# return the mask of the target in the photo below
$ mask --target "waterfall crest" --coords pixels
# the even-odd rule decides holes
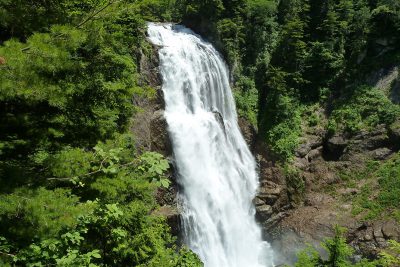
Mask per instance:
[[[189,29],[182,26],[169,24],[148,24],[149,39],[155,44],[161,46],[159,53],[165,103],[165,116],[168,126],[168,130],[172,143],[175,162],[178,175],[178,182],[183,189],[179,194],[183,207],[183,232],[185,242],[201,259],[207,267],[273,267],[272,252],[268,243],[262,240],[261,231],[254,218],[255,210],[252,202],[258,186],[258,180],[255,161],[239,130],[234,101],[228,79],[228,69],[221,57],[211,44],[207,43]]]

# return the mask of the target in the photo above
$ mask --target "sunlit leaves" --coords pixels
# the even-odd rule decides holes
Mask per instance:
[[[147,173],[147,175],[146,175],[150,181],[154,182],[159,186],[165,187],[165,188],[169,187],[170,183],[170,181],[169,180],[165,178],[163,174],[169,169],[169,164],[167,160],[163,158],[163,156],[158,153],[152,152],[146,152],[140,157],[141,163],[141,165],[137,168],[140,170],[145,173]]]

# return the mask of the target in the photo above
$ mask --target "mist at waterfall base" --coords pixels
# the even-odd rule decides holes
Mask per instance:
[[[184,242],[198,255],[206,267],[273,267],[272,251],[268,243],[262,240],[261,230],[254,219],[255,210],[252,202],[258,186],[258,180],[255,161],[239,130],[234,101],[229,83],[227,67],[219,54],[211,45],[187,28],[177,25],[150,23],[147,28],[150,41],[159,46],[160,68],[163,81],[163,90],[166,107],[165,112],[170,138],[172,142],[175,163],[178,174],[178,181],[183,189],[179,196],[183,207],[182,217]]]

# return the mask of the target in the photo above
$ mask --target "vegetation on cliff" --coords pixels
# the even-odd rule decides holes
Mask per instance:
[[[336,189],[347,184],[349,188],[362,187],[359,194],[342,196],[352,204],[352,214],[362,221],[394,218],[399,224],[398,187],[400,177],[398,172],[399,128],[400,107],[397,99],[399,84],[398,68],[400,52],[400,1],[388,0],[341,0],[337,1],[301,0],[237,0],[233,1],[217,0],[206,1],[196,0],[181,0],[181,13],[183,22],[209,38],[223,53],[231,69],[236,101],[239,115],[248,119],[258,130],[258,137],[266,142],[270,158],[281,167],[284,176],[290,203],[294,206],[301,205],[308,190],[306,183],[319,183],[318,179],[324,179],[322,173],[310,179],[310,170],[304,177],[300,168],[317,157],[336,172],[325,188],[337,195]],[[353,266],[339,263],[321,264],[322,260],[310,266]],[[318,132],[319,141],[307,140],[311,132]],[[334,164],[343,155],[340,163]],[[302,155],[304,147],[309,149]],[[314,155],[307,155],[311,149]],[[366,262],[362,262],[363,266],[369,266]]]
[[[138,53],[153,53],[145,38],[145,21],[173,21],[182,22],[208,37],[223,53],[232,70],[238,113],[255,125],[277,161],[287,164],[293,157],[306,127],[320,125],[330,136],[343,134],[349,136],[381,126],[391,132],[399,131],[400,107],[388,98],[393,93],[375,87],[367,79],[374,71],[395,66],[400,59],[400,2],[396,0],[178,0],[103,0],[19,1],[0,0],[0,265],[123,266],[200,266],[199,259],[187,249],[176,248],[164,219],[151,214],[157,208],[154,193],[158,186],[169,186],[164,174],[167,168],[165,159],[156,154],[141,154],[135,147],[135,137],[129,133],[131,115],[138,111],[132,101],[132,95],[154,97],[155,90],[140,82]],[[384,214],[399,219],[399,155],[394,156],[383,164],[371,162],[364,172],[343,174],[342,179],[349,183],[366,182],[361,193],[352,197],[354,214],[365,214],[364,219],[375,218]],[[332,252],[332,242],[342,248],[344,262],[324,262],[313,250],[300,254],[298,266],[349,266],[348,257],[351,253],[338,232],[338,238],[326,243],[328,252]],[[393,249],[383,257],[397,264],[398,244],[393,242]],[[304,183],[296,178],[293,187],[303,192]],[[360,266],[385,265],[381,262],[362,262]],[[296,170],[288,169],[291,177],[297,177]]]
[[[397,63],[400,55],[398,50],[400,25],[400,6],[398,1],[386,0],[367,1],[360,0],[321,1],[299,0],[248,0],[226,1],[222,0],[206,1],[194,1],[186,0],[183,10],[183,21],[200,31],[205,33],[220,46],[232,68],[235,83],[239,113],[245,116],[259,127],[260,131],[274,153],[283,160],[289,160],[294,154],[301,132],[301,119],[307,119],[304,110],[308,106],[316,104],[323,106],[331,106],[327,110],[330,119],[329,129],[333,131],[341,129],[355,131],[363,127],[373,127],[379,124],[389,125],[400,115],[399,106],[392,103],[387,99],[388,92],[381,92],[366,83],[366,76],[381,68],[391,66]],[[254,105],[254,99],[258,99],[259,105]],[[256,113],[259,121],[253,120]]]

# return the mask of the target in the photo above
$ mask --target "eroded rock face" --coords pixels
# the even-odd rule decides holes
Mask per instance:
[[[255,202],[258,220],[263,227],[266,239],[271,243],[277,254],[278,263],[293,263],[298,251],[305,248],[307,243],[311,244],[323,253],[320,244],[324,238],[333,236],[335,225],[339,225],[348,229],[347,238],[358,254],[369,257],[376,257],[380,250],[386,246],[389,239],[399,240],[398,230],[399,224],[395,222],[375,222],[363,228],[360,223],[360,218],[352,215],[353,206],[350,199],[360,193],[360,187],[349,187],[344,183],[339,174],[350,169],[356,170],[364,166],[367,160],[384,160],[389,158],[400,149],[400,123],[396,122],[388,129],[380,124],[371,131],[362,131],[352,136],[341,134],[330,136],[323,130],[315,130],[306,131],[290,165],[298,171],[299,181],[304,181],[304,190],[300,199],[300,203],[292,203],[297,199],[290,196],[293,192],[283,169],[275,162],[266,145],[261,142],[256,142],[255,153],[258,160],[260,171],[260,187]]]
[[[356,252],[365,256],[374,257],[379,253],[381,249],[387,247],[388,243],[388,240],[400,240],[400,227],[398,223],[394,220],[390,220],[386,221],[377,221],[373,223],[363,223],[349,230],[348,239],[350,243],[356,250]]]
[[[136,146],[139,151],[149,151],[152,147],[152,138],[154,138],[156,134],[162,132],[162,130],[156,128],[158,123],[161,127],[163,123],[151,122],[156,119],[160,116],[154,114],[156,111],[164,109],[165,104],[163,98],[161,87],[161,77],[159,71],[158,47],[152,46],[152,52],[148,54],[145,54],[142,49],[137,51],[137,56],[139,64],[138,67],[140,74],[139,84],[145,86],[149,86],[156,89],[156,96],[152,98],[135,95],[133,97],[133,103],[137,106],[139,111],[135,113],[132,119],[133,123],[131,130],[135,137]]]
[[[135,106],[139,107],[139,111],[132,117],[133,125],[131,130],[135,137],[136,144],[138,151],[154,151],[163,154],[167,159],[171,159],[172,151],[171,143],[167,131],[167,123],[164,117],[164,112],[165,104],[161,87],[162,80],[159,71],[158,47],[153,45],[151,54],[145,54],[141,49],[137,54],[139,64],[138,67],[141,74],[139,82],[141,85],[148,86],[156,89],[156,95],[151,99],[137,95],[133,96],[133,102]],[[178,186],[175,179],[173,164],[171,162],[170,170],[167,174],[171,181],[171,185],[168,189],[164,188],[159,188],[156,193],[156,200],[161,207],[153,212],[154,214],[166,217],[168,223],[171,228],[172,234],[179,237],[180,229],[180,214],[177,202],[177,196]]]
[[[166,120],[164,116],[164,110],[158,110],[153,113],[151,118],[150,127],[151,145],[150,147],[151,151],[155,151],[167,157],[172,154],[172,146],[169,137],[167,129],[167,124]]]
[[[244,138],[248,146],[252,152],[254,152],[257,134],[256,129],[252,126],[250,122],[249,122],[245,119],[241,117],[239,117],[238,120],[238,124]]]

